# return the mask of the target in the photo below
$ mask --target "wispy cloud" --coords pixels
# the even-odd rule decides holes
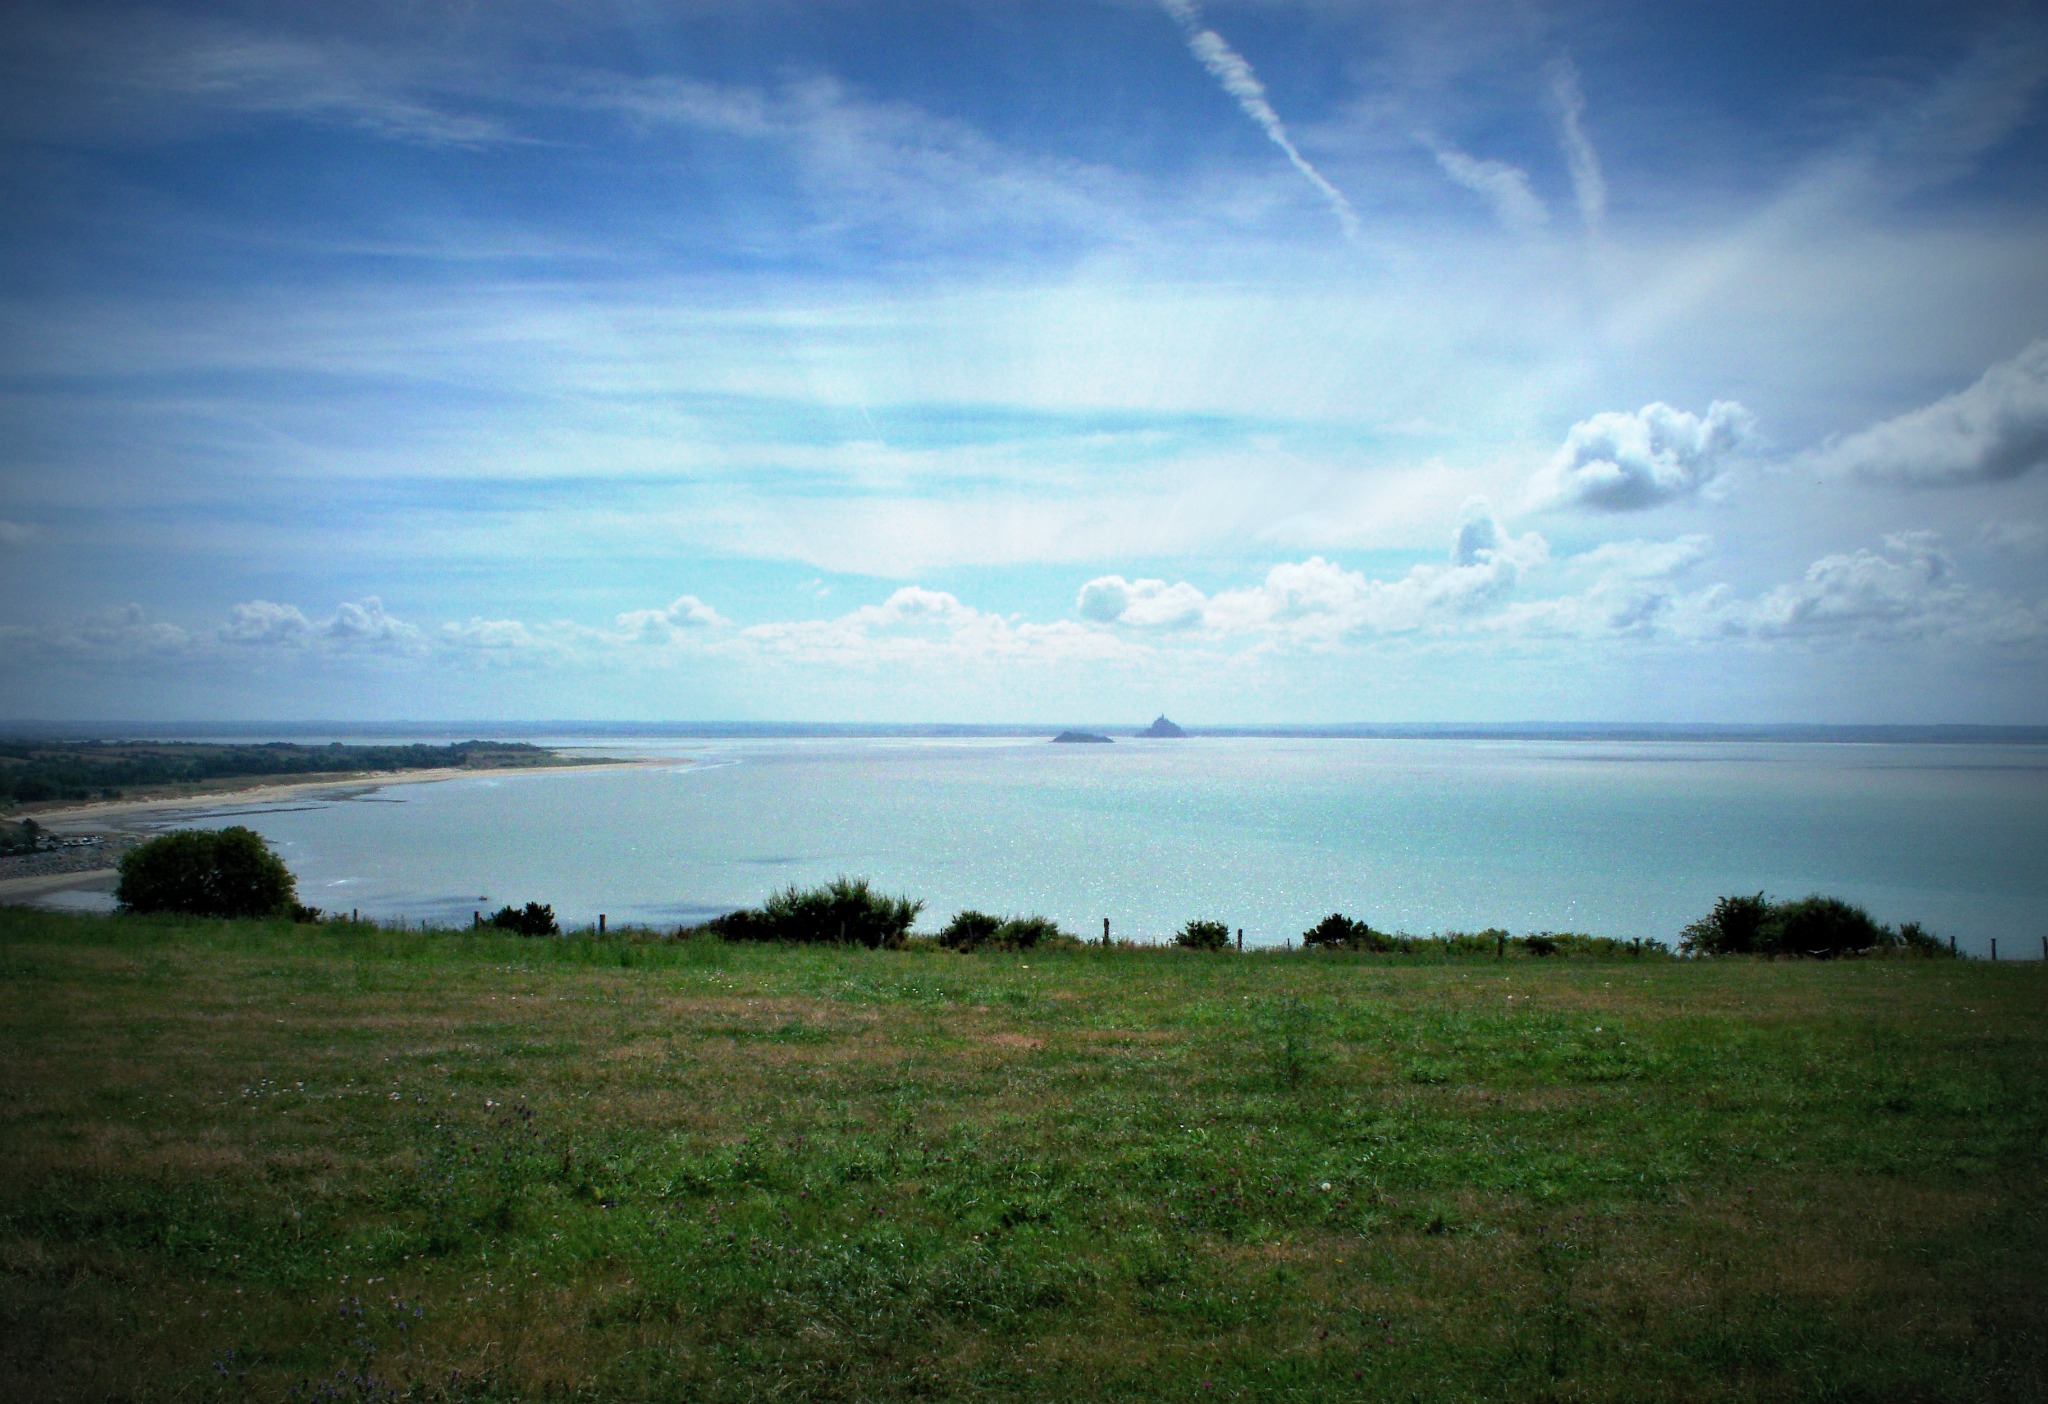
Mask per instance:
[[[1301,153],[1269,101],[1265,89],[1250,64],[1215,31],[1205,26],[1196,0],[1160,0],[1163,7],[1181,29],[1191,53],[1330,205],[1346,237],[1355,241],[1360,234],[1360,222],[1348,199]]]
[[[1487,200],[1502,224],[1510,229],[1526,229],[1548,222],[1548,209],[1533,190],[1527,173],[1518,167],[1498,160],[1477,158],[1432,137],[1424,136],[1421,140],[1432,152],[1445,175],[1454,182]]]
[[[1605,218],[1608,191],[1598,154],[1584,126],[1586,103],[1576,66],[1569,56],[1559,55],[1546,68],[1545,76],[1559,125],[1559,139],[1565,156],[1581,218],[1588,229],[1597,230]]]

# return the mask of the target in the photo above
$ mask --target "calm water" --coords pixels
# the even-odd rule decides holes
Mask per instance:
[[[2048,911],[2048,747],[1203,738],[1060,747],[1037,740],[759,740],[659,744],[674,763],[562,773],[511,774],[391,787],[352,798],[210,813],[204,823],[249,823],[273,842],[299,877],[303,900],[328,908],[448,923],[507,902],[550,901],[565,923],[675,922],[758,901],[775,887],[851,873],[926,900],[926,929],[963,907],[1048,914],[1075,932],[1158,938],[1196,915],[1243,927],[1249,942],[1281,942],[1332,910],[1415,933],[1457,929],[1567,930],[1669,940],[1724,892],[1834,893],[1864,904],[1882,921],[1918,920],[1980,953],[1996,935],[2003,955],[2038,958]]]

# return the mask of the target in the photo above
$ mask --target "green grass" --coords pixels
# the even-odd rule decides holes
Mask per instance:
[[[0,910],[0,1397],[12,1399],[1660,1399],[2039,1400],[2048,1385],[2048,981],[2038,965],[1513,960],[1092,950],[981,954],[463,935],[68,916]]]

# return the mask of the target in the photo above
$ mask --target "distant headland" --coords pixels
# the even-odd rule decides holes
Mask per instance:
[[[1136,734],[1144,738],[1163,739],[1184,738],[1187,734],[1183,729],[1161,714],[1144,730]]]
[[[1111,744],[1112,738],[1103,734],[1074,730],[1067,730],[1061,732],[1053,738],[1054,743],[1065,744]]]

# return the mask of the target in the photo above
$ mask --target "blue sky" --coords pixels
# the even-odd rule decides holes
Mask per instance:
[[[486,717],[951,720],[1625,720],[2048,721],[2048,26],[2034,6],[1166,3],[273,4],[10,6],[0,68],[0,716],[77,719]]]

